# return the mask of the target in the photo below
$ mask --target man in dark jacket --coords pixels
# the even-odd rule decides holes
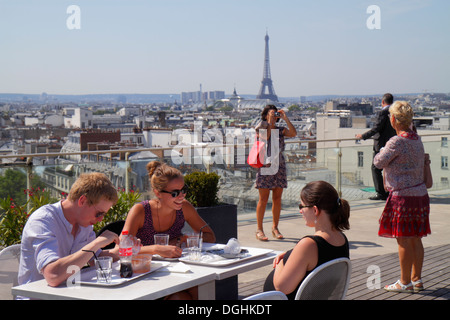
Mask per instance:
[[[355,138],[364,140],[373,137],[374,141],[373,152],[373,158],[393,135],[397,135],[391,125],[389,115],[389,107],[393,102],[394,99],[391,93],[386,93],[382,99],[382,110],[378,112],[376,121],[373,127],[368,131],[362,134],[357,134]],[[376,190],[376,195],[368,199],[373,200],[386,200],[389,193],[384,190],[382,171],[381,169],[376,168],[373,163],[371,167],[375,190]]]

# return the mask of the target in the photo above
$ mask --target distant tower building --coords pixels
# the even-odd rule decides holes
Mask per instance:
[[[266,32],[265,41],[265,52],[264,65],[263,78],[261,82],[261,85],[260,90],[256,98],[259,99],[269,99],[273,101],[278,101],[278,98],[273,87],[273,85],[271,77],[270,67],[269,46],[269,37],[267,33]],[[266,93],[266,89],[267,89],[268,93]]]

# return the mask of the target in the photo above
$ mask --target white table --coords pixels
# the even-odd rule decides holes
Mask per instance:
[[[81,285],[67,287],[65,283],[57,287],[50,287],[45,280],[41,280],[18,286],[12,288],[12,294],[36,299],[51,300],[63,299],[66,300],[76,299],[93,300],[131,300],[140,299],[151,300],[158,299],[183,290],[198,286],[199,299],[206,300],[215,295],[215,280],[216,276],[214,272],[200,271],[189,273],[172,273],[164,271],[156,271],[121,285],[108,287],[103,286]]]
[[[84,285],[71,287],[67,287],[65,283],[57,287],[49,287],[45,280],[41,280],[12,288],[12,295],[24,296],[37,299],[79,299],[96,300],[100,299],[109,300],[156,299],[197,286],[199,300],[215,300],[215,281],[224,279],[270,264],[278,253],[276,252],[269,252],[263,256],[257,257],[227,266],[219,267],[204,266],[188,264],[192,272],[188,273],[171,273],[159,270],[119,286],[109,287],[90,286]]]

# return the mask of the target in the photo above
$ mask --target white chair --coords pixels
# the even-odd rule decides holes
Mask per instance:
[[[11,294],[11,287],[18,285],[17,279],[20,259],[21,249],[21,244],[16,244],[7,247],[0,251],[0,299],[9,299],[14,298]]]
[[[344,300],[350,280],[351,270],[351,263],[349,258],[338,258],[323,264],[314,269],[303,281],[296,294],[295,300]]]
[[[287,296],[282,292],[278,291],[268,291],[266,292],[258,293],[243,299],[244,300],[288,300]]]

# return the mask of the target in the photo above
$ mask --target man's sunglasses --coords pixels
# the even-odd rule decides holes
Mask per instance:
[[[181,192],[182,193],[185,194],[187,193],[189,189],[187,185],[185,184],[183,188],[180,190],[175,190],[169,191],[163,190],[159,191],[163,193],[171,194],[172,198],[175,198],[179,196]]]
[[[93,206],[97,212],[95,215],[95,219],[96,218],[104,217],[107,213],[108,212],[105,212],[98,210],[96,206],[93,203],[92,207]]]

